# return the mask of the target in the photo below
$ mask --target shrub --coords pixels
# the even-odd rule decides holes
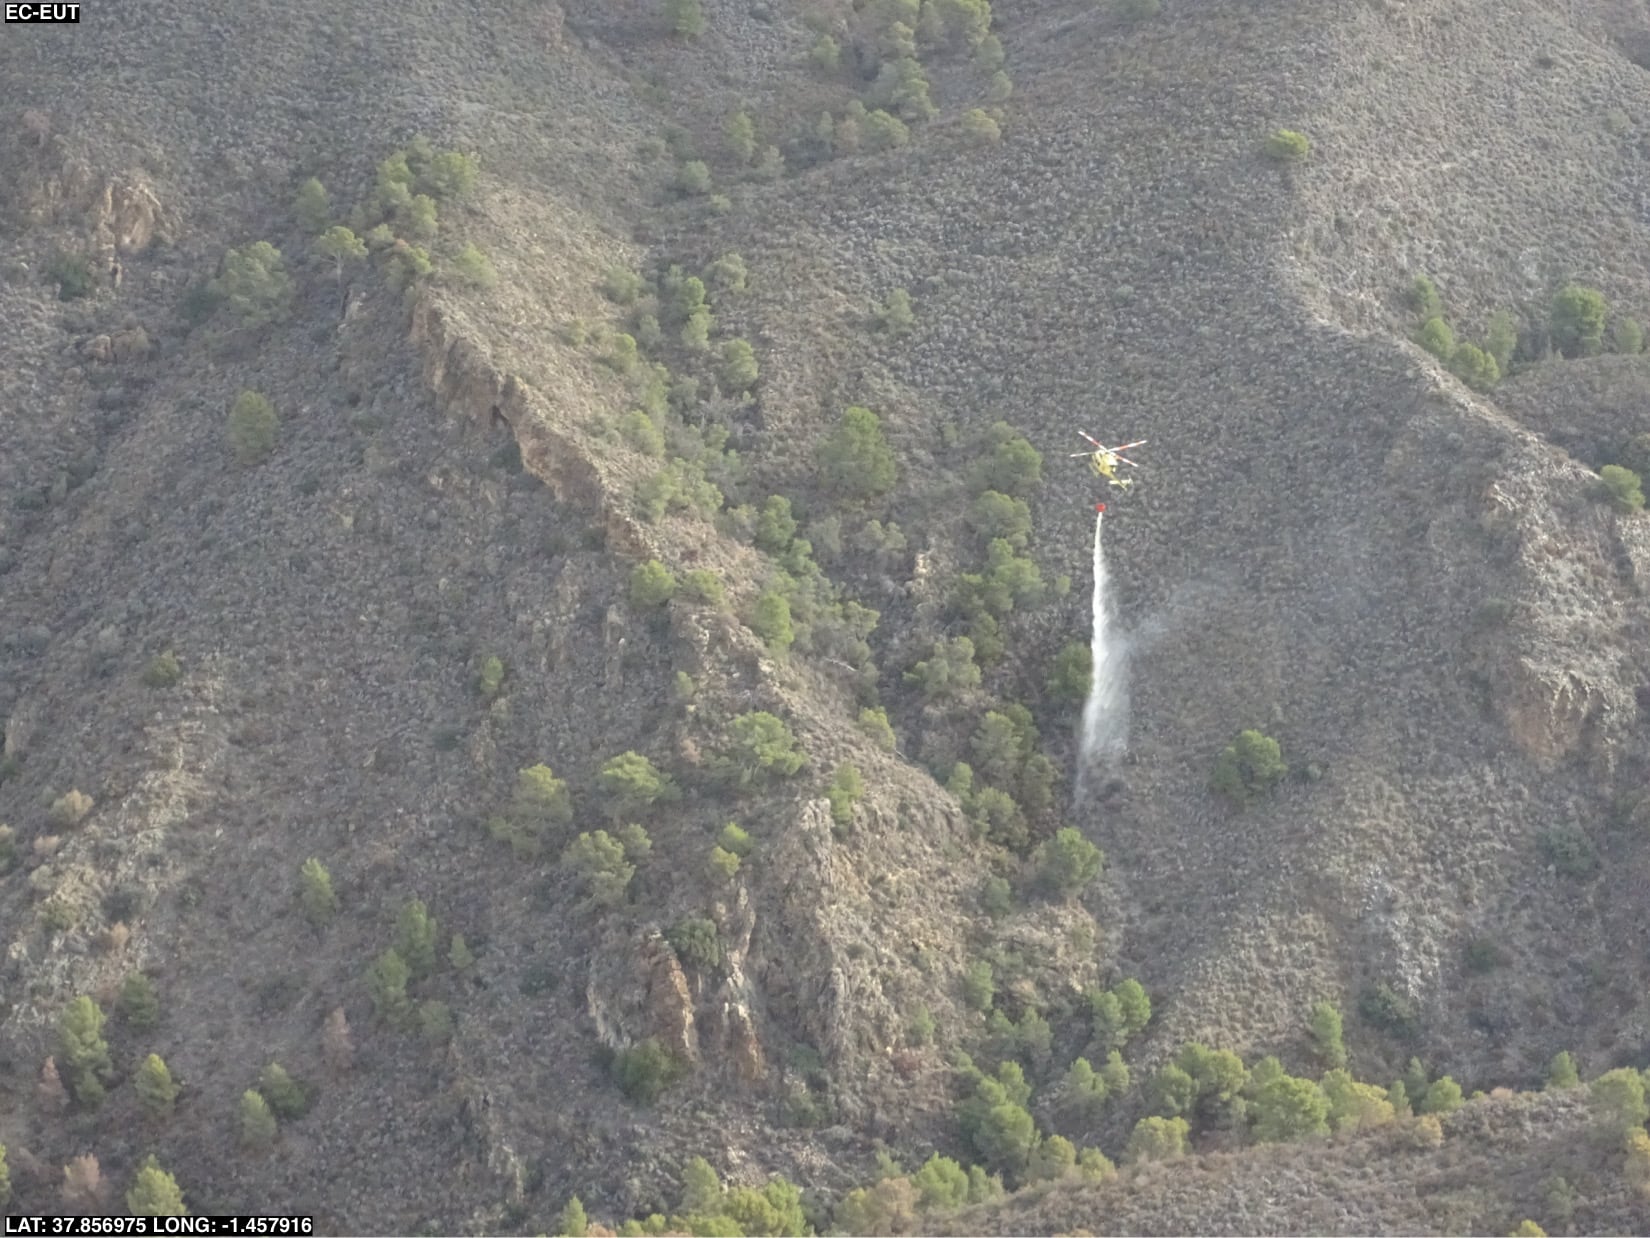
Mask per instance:
[[[1623,1144],[1626,1155],[1623,1167],[1623,1175],[1636,1198],[1641,1201],[1650,1196],[1650,1134],[1640,1127],[1627,1131]]]
[[[495,655],[490,655],[483,659],[477,675],[476,687],[479,694],[485,699],[491,699],[497,695],[501,688],[505,673],[503,661]]]
[[[1389,1096],[1376,1086],[1356,1082],[1344,1068],[1327,1071],[1320,1085],[1329,1105],[1329,1120],[1335,1131],[1357,1131],[1387,1124],[1395,1120],[1397,1111]]]
[[[433,262],[426,248],[395,238],[385,251],[384,268],[390,287],[399,291],[410,287],[433,272]]]
[[[1054,837],[1039,845],[1036,859],[1039,884],[1047,891],[1059,897],[1068,898],[1081,892],[1100,874],[1104,855],[1073,826],[1058,829]]]
[[[585,1238],[589,1230],[589,1224],[586,1212],[578,1196],[571,1197],[559,1215],[556,1224],[556,1234],[568,1238]]]
[[[1217,760],[1211,780],[1211,788],[1237,806],[1242,807],[1283,779],[1288,771],[1277,741],[1253,730],[1246,730],[1239,733],[1233,743],[1223,750]]]
[[[1580,880],[1585,880],[1595,876],[1600,866],[1599,854],[1591,839],[1582,831],[1574,827],[1563,826],[1544,831],[1539,838],[1539,844],[1546,861],[1563,875]]]
[[[241,392],[234,402],[229,413],[228,430],[229,441],[237,462],[243,465],[252,465],[267,457],[274,448],[278,426],[278,417],[271,403],[260,394],[249,390]]]
[[[411,973],[406,963],[395,949],[388,949],[377,958],[368,970],[367,979],[369,993],[377,1016],[391,1027],[405,1027],[411,1013],[410,1001],[406,989]]]
[[[146,664],[142,673],[142,681],[148,686],[156,688],[165,688],[174,686],[181,680],[182,674],[181,666],[172,651],[168,650],[156,655]]]
[[[422,900],[414,899],[404,903],[398,912],[394,944],[395,950],[404,961],[413,979],[420,979],[434,971],[437,957],[438,922],[429,916],[427,907]]]
[[[997,105],[1003,104],[1011,97],[1013,90],[1013,82],[1007,73],[999,69],[993,75],[988,85],[987,94],[988,101]]]
[[[573,817],[571,798],[565,782],[555,777],[549,767],[540,764],[519,771],[511,801],[505,811],[488,822],[489,831],[495,838],[509,842],[518,854],[528,856],[538,854],[543,836],[550,827],[570,824]]]
[[[693,569],[686,573],[681,581],[680,593],[691,602],[720,609],[726,602],[724,589],[718,577],[709,569]]]
[[[55,828],[64,829],[72,827],[80,823],[90,811],[94,803],[90,797],[74,788],[52,801],[47,811],[48,822]]]
[[[1162,1067],[1151,1079],[1148,1088],[1150,1107],[1161,1117],[1174,1117],[1191,1113],[1197,1100],[1198,1090],[1196,1081],[1178,1065],[1171,1063]]]
[[[729,116],[724,129],[724,135],[729,151],[740,164],[750,164],[754,159],[757,151],[756,128],[749,114],[742,110],[737,110]]]
[[[723,344],[718,372],[718,383],[724,391],[730,394],[741,394],[747,392],[756,385],[759,377],[759,369],[752,346],[744,339],[730,339]]]
[[[776,555],[781,554],[790,546],[797,529],[797,523],[793,516],[790,500],[782,496],[770,496],[765,502],[757,517],[753,538],[756,546],[765,552]]]
[[[1019,555],[1006,539],[996,537],[988,544],[986,562],[981,572],[960,574],[956,581],[954,597],[959,610],[974,619],[983,613],[1002,620],[1012,613],[1016,603],[1034,607],[1044,601],[1046,590],[1038,566],[1032,559]]]
[[[1229,1050],[1212,1050],[1194,1041],[1184,1046],[1173,1063],[1193,1084],[1195,1089],[1188,1107],[1190,1111],[1206,1122],[1219,1127],[1232,1127],[1241,1124],[1247,1105],[1245,1092],[1249,1082],[1249,1075],[1240,1058]]]
[[[477,289],[490,289],[498,283],[498,274],[486,255],[473,244],[466,244],[452,259],[453,270],[461,282]]]
[[[129,1212],[134,1216],[186,1216],[190,1213],[184,1204],[181,1190],[173,1176],[159,1167],[151,1155],[139,1168],[125,1198]]]
[[[1313,1080],[1283,1075],[1268,1082],[1256,1092],[1251,1103],[1254,1121],[1254,1136],[1258,1142],[1287,1142],[1328,1133],[1329,1104],[1320,1087]]]
[[[1295,131],[1280,128],[1267,137],[1264,148],[1266,155],[1275,160],[1286,162],[1296,162],[1306,159],[1309,149],[1309,142],[1305,136]]]
[[[936,1029],[934,1018],[926,1005],[918,1004],[910,1014],[906,1028],[907,1039],[911,1044],[920,1046],[932,1043]]]
[[[747,831],[735,823],[729,822],[720,831],[718,839],[721,848],[738,857],[748,856],[754,848],[754,844]]]
[[[278,1132],[278,1124],[265,1098],[256,1090],[248,1089],[243,1094],[238,1105],[238,1124],[240,1141],[243,1147],[256,1151],[267,1149],[274,1141]]]
[[[368,257],[367,246],[352,230],[341,225],[336,225],[327,229],[314,243],[314,250],[323,257],[333,260],[336,281],[341,284],[345,264],[363,261]]]
[[[707,280],[717,286],[719,290],[728,293],[736,293],[745,291],[748,279],[748,270],[742,257],[736,252],[729,252],[718,258],[706,268],[705,275]]]
[[[436,1045],[445,1044],[451,1039],[454,1027],[451,1009],[448,1003],[438,1000],[430,999],[420,1003],[417,1016],[419,1032],[426,1042]]]
[[[1450,1076],[1443,1076],[1431,1084],[1415,1106],[1416,1112],[1422,1114],[1447,1114],[1459,1108],[1463,1102],[1461,1088]]]
[[[1619,465],[1605,465],[1599,470],[1600,484],[1599,489],[1615,507],[1624,511],[1636,511],[1643,508],[1644,502],[1640,475]]]
[[[1415,339],[1425,350],[1441,360],[1448,361],[1453,355],[1456,349],[1454,333],[1442,317],[1434,317],[1424,321],[1416,333]]]
[[[962,120],[962,129],[968,140],[975,146],[993,146],[1001,140],[1001,130],[997,121],[981,108],[973,108],[964,113]]]
[[[602,363],[621,375],[627,375],[635,371],[639,358],[638,347],[634,338],[627,333],[616,333],[609,339],[607,348],[600,359]]]
[[[1504,375],[1509,371],[1518,343],[1518,330],[1516,321],[1512,314],[1506,311],[1499,311],[1491,317],[1487,327],[1484,348],[1495,362],[1500,373]]]
[[[1566,357],[1589,356],[1602,352],[1604,324],[1608,313],[1604,297],[1598,290],[1570,283],[1557,293],[1552,304],[1549,332],[1553,345]]]
[[[278,1118],[290,1120],[300,1118],[309,1110],[310,1098],[306,1088],[292,1077],[278,1062],[269,1062],[260,1073],[258,1081],[258,1090]]]
[[[1449,359],[1449,370],[1474,390],[1487,391],[1497,383],[1501,376],[1499,367],[1494,357],[1469,342],[1458,345]]]
[[[720,846],[714,846],[709,857],[709,864],[712,872],[726,881],[731,881],[737,874],[742,864],[742,860],[740,856]]]
[[[1093,1016],[1094,1037],[1101,1046],[1109,1050],[1119,1049],[1146,1027],[1151,1017],[1151,1001],[1143,987],[1135,979],[1125,979],[1107,993],[1093,988],[1087,994]]]
[[[475,961],[475,957],[462,934],[454,933],[449,944],[448,959],[449,966],[456,972],[462,973],[470,969]]]
[[[73,1000],[64,1010],[57,1024],[58,1059],[69,1076],[69,1085],[78,1101],[88,1106],[95,1106],[104,1096],[103,1082],[113,1072],[108,1047],[102,1033],[106,1016],[91,997],[81,996]]]
[[[1423,274],[1416,277],[1406,295],[1406,302],[1415,313],[1420,321],[1425,322],[1443,315],[1443,307],[1441,297],[1435,283],[1429,276]]]
[[[1524,1219],[1510,1233],[1509,1238],[1547,1238],[1547,1231],[1532,1220]]]
[[[606,270],[601,287],[604,296],[615,303],[624,306],[633,305],[646,289],[646,282],[641,276],[622,264],[615,264]]]
[[[674,596],[677,585],[674,577],[665,566],[654,559],[639,565],[632,570],[629,581],[629,598],[631,606],[639,610],[653,610],[664,606]]]
[[[696,38],[705,32],[706,23],[701,0],[664,0],[664,9],[666,20],[672,33],[682,37]]]
[[[886,151],[906,146],[910,141],[909,129],[901,119],[879,108],[868,113],[864,120],[863,125],[870,148],[875,151]]]
[[[1092,677],[1092,650],[1087,643],[1072,641],[1064,645],[1054,658],[1046,684],[1049,695],[1057,701],[1074,702],[1084,701],[1089,693]]]
[[[809,51],[809,60],[813,66],[825,73],[834,73],[839,69],[841,62],[841,50],[837,40],[828,34],[821,34]]]
[[[896,287],[890,293],[886,302],[877,312],[876,319],[879,327],[891,336],[898,338],[910,332],[914,325],[915,320],[909,294],[904,288]]]
[[[982,674],[974,659],[975,651],[974,642],[964,636],[945,640],[937,640],[931,658],[917,663],[904,677],[905,681],[920,685],[925,700],[947,699],[979,686]]]
[[[982,491],[994,490],[1016,498],[1029,498],[1040,485],[1042,456],[1028,441],[1005,422],[998,421],[987,433],[988,450],[976,465],[970,479],[972,487]]]
[[[1629,356],[1641,354],[1645,348],[1645,331],[1637,320],[1629,317],[1619,317],[1612,323],[1612,347],[1614,352]]]
[[[685,196],[702,196],[709,193],[712,183],[711,173],[707,164],[699,160],[687,160],[679,165],[675,181],[675,188]]]
[[[666,933],[666,937],[683,964],[707,971],[718,967],[722,960],[722,946],[715,922],[702,917],[690,917],[679,922]]]
[[[1364,989],[1359,998],[1359,1013],[1366,1022],[1393,1035],[1406,1038],[1414,1035],[1418,1025],[1418,1015],[1414,1003],[1383,981]],[[1405,1079],[1406,1091],[1412,1099],[1417,1098],[1423,1089],[1410,1087],[1410,1081]]]
[[[141,972],[134,972],[125,977],[117,1004],[117,1011],[124,1023],[134,1030],[146,1031],[155,1027],[159,1020],[160,1010],[158,998],[152,981]]]
[[[1148,1116],[1137,1122],[1129,1137],[1124,1155],[1127,1163],[1136,1163],[1172,1160],[1185,1155],[1190,1125],[1181,1117]]]
[[[1024,501],[993,490],[987,490],[976,498],[966,517],[967,523],[976,536],[988,543],[994,539],[1003,539],[1016,549],[1024,549],[1031,531],[1031,517],[1029,509]]]
[[[1594,1119],[1609,1133],[1617,1133],[1642,1126],[1650,1115],[1650,1105],[1647,1105],[1644,1080],[1640,1072],[1631,1068],[1621,1068],[1604,1073],[1590,1084],[1590,1100]]]
[[[863,781],[856,767],[845,762],[836,769],[831,786],[827,790],[833,821],[840,825],[851,824],[853,807],[863,794]]]
[[[624,1094],[632,1101],[641,1104],[651,1104],[666,1089],[682,1076],[685,1068],[678,1058],[655,1038],[650,1038],[631,1048],[620,1050],[613,1059],[613,1075]]]
[[[753,608],[749,626],[776,653],[784,653],[796,639],[789,602],[783,594],[771,589],[758,598]]]
[[[95,276],[89,259],[82,255],[59,251],[50,261],[46,273],[48,282],[57,284],[57,296],[61,302],[89,296],[95,285]]]
[[[227,252],[222,273],[210,284],[213,295],[230,309],[245,325],[254,326],[280,321],[288,314],[293,293],[293,286],[281,252],[270,243],[261,241]]]
[[[318,859],[311,857],[302,864],[300,871],[300,900],[306,917],[317,929],[330,922],[337,909],[337,898],[332,885],[329,872]]]
[[[627,898],[629,884],[636,869],[628,859],[623,844],[603,830],[580,834],[563,852],[562,864],[576,873],[584,882],[589,902],[593,907],[609,909],[623,905]]]
[[[994,876],[987,879],[981,889],[981,908],[986,914],[994,919],[1004,918],[1013,912],[1015,904],[1012,886],[1004,877]]]
[[[1343,1039],[1343,1026],[1341,1014],[1333,1003],[1322,1001],[1313,1006],[1309,1023],[1309,1030],[1314,1050],[1321,1064],[1327,1069],[1333,1070],[1346,1067],[1347,1055]]]
[[[1075,1059],[1064,1077],[1062,1085],[1062,1100],[1066,1107],[1072,1110],[1081,1119],[1091,1123],[1097,1118],[1110,1094],[1105,1078],[1094,1070],[1087,1058],[1080,1057]]]
[[[1127,21],[1141,21],[1158,15],[1161,11],[1161,0],[1112,0],[1112,9],[1115,15]]]
[[[133,1078],[134,1088],[141,1106],[149,1117],[158,1119],[171,1113],[179,1090],[162,1058],[155,1054],[149,1054],[139,1067]]]
[[[619,431],[626,443],[633,449],[644,455],[656,458],[665,455],[666,447],[664,436],[655,421],[645,411],[634,409],[624,414],[618,424]]]
[[[938,111],[931,98],[929,82],[920,62],[911,55],[901,55],[883,63],[871,88],[871,97],[907,122],[921,122],[931,119]],[[888,115],[887,111],[870,113],[874,143],[880,139],[875,118],[880,115]],[[904,145],[902,141],[895,140],[890,145]]]
[[[671,777],[657,768],[648,758],[632,750],[607,760],[598,776],[598,785],[612,800],[612,814],[615,819],[631,817],[650,808],[657,803],[674,801],[681,795]]]
[[[964,1001],[970,1008],[983,1011],[991,1008],[995,993],[994,970],[989,962],[979,960],[969,965],[962,978],[962,993]]]
[[[722,755],[724,765],[734,784],[741,789],[762,784],[774,777],[787,777],[796,773],[803,765],[805,758],[796,748],[796,739],[784,722],[767,711],[753,711],[732,719]]]
[[[1549,1064],[1545,1084],[1546,1089],[1557,1090],[1579,1086],[1580,1082],[1579,1073],[1573,1057],[1568,1051],[1561,1051],[1553,1057]]]

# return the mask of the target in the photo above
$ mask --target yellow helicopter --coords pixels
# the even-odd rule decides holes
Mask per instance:
[[[1093,445],[1094,451],[1071,453],[1071,458],[1087,458],[1093,471],[1114,487],[1126,491],[1134,484],[1134,479],[1116,477],[1116,469],[1119,462],[1134,468],[1140,467],[1120,453],[1146,444],[1147,440],[1140,440],[1115,447],[1107,447],[1086,433],[1078,430],[1079,435]]]

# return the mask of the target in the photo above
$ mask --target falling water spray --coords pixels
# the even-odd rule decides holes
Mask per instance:
[[[1078,788],[1080,798],[1088,776],[1097,768],[1117,762],[1127,746],[1128,704],[1125,665],[1127,650],[1123,634],[1115,626],[1103,548],[1103,513],[1097,513],[1094,541],[1091,656],[1092,670],[1089,694],[1083,711]]]

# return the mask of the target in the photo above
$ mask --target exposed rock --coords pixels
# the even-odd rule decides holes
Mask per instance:
[[[1521,657],[1509,668],[1500,707],[1512,739],[1525,754],[1549,766],[1579,750],[1588,733],[1589,725],[1599,719],[1608,705],[1605,693],[1573,672],[1544,670]]]
[[[86,341],[82,349],[88,358],[103,364],[121,363],[146,359],[152,352],[153,344],[145,329],[139,326],[109,334],[100,334]]]
[[[545,483],[557,500],[601,520],[608,549],[624,556],[641,559],[654,557],[641,530],[610,498],[606,486],[594,465],[572,440],[550,428],[549,420],[536,411],[537,394],[516,375],[500,374],[487,350],[457,329],[433,299],[424,298],[415,305],[410,332],[412,342],[422,355],[424,380],[449,412],[489,427],[496,417],[507,422],[517,439],[524,469]]]
[[[600,1042],[612,1049],[627,1048],[650,1037],[657,1037],[661,1043],[690,1061],[698,1061],[699,1051],[692,999],[687,979],[673,950],[656,930],[637,942],[632,937],[612,942],[592,954],[585,1004]]]
[[[106,183],[94,219],[94,233],[104,245],[113,245],[120,253],[139,254],[148,249],[156,239],[161,217],[160,203],[153,190],[141,174],[127,173]]]
[[[698,1059],[698,1048],[690,990],[684,972],[674,952],[659,934],[652,934],[645,943],[641,957],[646,973],[646,1010],[651,1031],[667,1047],[691,1061]]]
[[[139,326],[115,333],[111,338],[113,358],[116,362],[122,362],[146,359],[152,351],[152,341],[143,327]]]

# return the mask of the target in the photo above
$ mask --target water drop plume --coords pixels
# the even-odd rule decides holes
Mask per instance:
[[[1126,675],[1127,644],[1124,634],[1117,626],[1108,582],[1103,543],[1103,514],[1097,513],[1094,541],[1091,656],[1092,668],[1090,688],[1083,712],[1078,787],[1080,797],[1089,775],[1116,764],[1127,748],[1129,711]]]

